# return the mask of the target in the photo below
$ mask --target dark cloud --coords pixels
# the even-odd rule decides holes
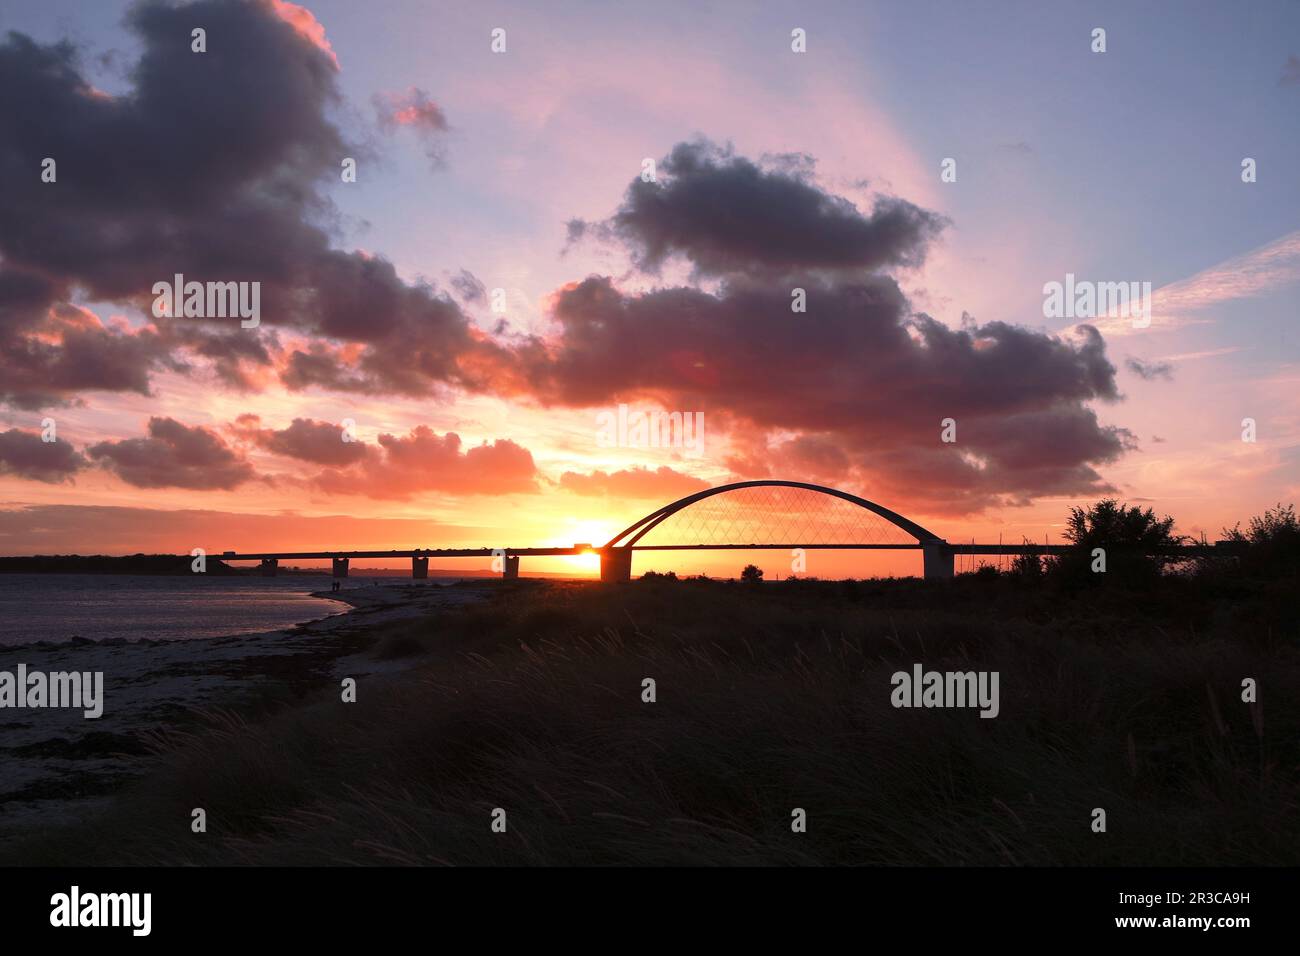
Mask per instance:
[[[452,287],[464,302],[473,304],[486,301],[487,295],[486,285],[467,269],[462,269],[449,281]]]
[[[632,468],[609,472],[598,470],[588,474],[564,472],[558,482],[563,489],[584,496],[611,496],[616,497],[671,500],[710,487],[707,482],[665,466],[652,470],[645,467],[637,466]]]
[[[40,433],[11,429],[0,433],[0,475],[51,483],[69,482],[76,473],[87,466],[85,458],[69,443],[60,438],[46,443]]]
[[[233,332],[214,331],[203,326],[172,323],[163,328],[163,338],[171,345],[183,347],[187,353],[208,360],[213,373],[219,381],[238,392],[259,391],[271,376],[276,358],[282,351],[279,338],[273,331],[240,329]]]
[[[233,338],[196,342],[168,333],[167,326],[203,324],[205,320],[159,319],[155,330],[113,333],[65,360],[60,353],[83,343],[41,333],[50,309],[80,288],[88,299],[152,307],[152,284],[182,273],[189,281],[260,281],[262,322],[301,332],[316,340],[365,343],[349,385],[357,390],[427,395],[443,384],[473,387],[479,378],[461,373],[460,357],[480,370],[501,357],[484,337],[476,336],[455,302],[426,284],[406,284],[381,257],[331,248],[336,213],[324,188],[338,182],[341,160],[367,155],[362,145],[347,142],[329,116],[340,104],[336,63],[305,10],[286,20],[261,0],[204,0],[180,6],[148,0],[133,7],[127,21],[142,46],[129,93],[114,97],[95,91],[79,71],[78,51],[68,43],[43,45],[13,32],[0,45],[0,206],[0,390],[11,403],[32,407],[66,400],[79,390],[95,388],[147,392],[149,375],[163,366],[185,368],[183,358],[168,359],[167,348],[206,355],[222,379],[238,387],[255,387],[266,375],[266,345],[239,347]],[[197,22],[209,32],[207,53],[191,53],[189,33]],[[425,129],[435,121],[431,103],[412,102]],[[57,182],[39,180],[45,156],[57,161]],[[294,382],[304,379],[292,361],[284,369]],[[90,353],[106,355],[98,365],[87,360]]]
[[[938,502],[959,500],[947,492],[960,488],[962,506],[981,507],[1003,494],[1017,500],[1039,493],[1090,493],[1105,487],[1092,465],[1114,459],[1127,448],[1124,431],[1101,424],[1083,402],[1119,398],[1101,334],[1085,325],[1074,342],[998,321],[952,329],[926,315],[913,313],[893,279],[875,275],[864,279],[809,282],[807,315],[792,315],[785,284],[733,280],[717,295],[690,288],[659,289],[642,294],[622,293],[609,278],[594,277],[561,291],[554,306],[561,333],[548,349],[531,354],[527,372],[530,389],[548,403],[584,407],[652,395],[667,407],[732,415],[752,431],[749,454],[732,462],[760,470],[783,465],[801,473],[875,475],[888,463],[909,477],[904,491],[910,498],[934,489]],[[816,436],[770,447],[762,435],[791,431]],[[941,420],[951,417],[958,421],[958,442],[940,443]]]
[[[415,427],[406,437],[384,434],[378,437],[379,449],[368,454],[357,467],[350,469],[329,469],[316,476],[315,485],[330,493],[362,495],[379,499],[406,499],[422,492],[441,492],[455,495],[526,493],[537,492],[537,470],[531,452],[512,441],[503,439],[463,449],[460,436],[450,432],[440,436],[424,425]]]
[[[678,144],[658,165],[655,183],[634,179],[621,206],[610,219],[596,226],[601,234],[625,242],[639,268],[655,273],[672,254],[684,255],[702,275],[765,274],[813,269],[868,270],[920,264],[928,243],[943,227],[945,219],[898,198],[879,197],[868,216],[847,199],[822,191],[810,180],[811,159],[804,156],[782,156],[767,169],[706,140]],[[580,238],[590,226],[579,221],[569,224],[570,240]]]
[[[813,476],[823,481],[836,482],[849,474],[852,462],[843,445],[834,434],[804,434],[778,444],[769,452],[767,467],[775,467],[779,470],[797,474]]]
[[[571,222],[574,241],[592,232],[623,242],[640,267],[654,271],[672,254],[684,255],[700,274],[723,278],[712,292],[691,285],[625,293],[608,277],[594,276],[562,288],[552,300],[559,331],[551,340],[514,345],[522,391],[548,405],[588,407],[640,397],[728,422],[730,447],[724,462],[740,477],[795,475],[883,490],[942,512],[967,512],[1046,494],[1086,494],[1110,490],[1097,468],[1135,446],[1130,432],[1101,422],[1088,403],[1118,401],[1115,374],[1100,333],[1086,325],[1068,340],[1003,321],[978,322],[967,315],[958,330],[914,310],[886,268],[919,263],[944,220],[898,199],[880,199],[870,216],[814,185],[807,156],[770,158],[762,166],[700,140],[677,145],[661,165],[659,183],[633,182],[620,209],[605,223]],[[806,313],[791,310],[791,285],[807,290]],[[942,421],[957,421],[957,442],[941,441]]]
[[[355,438],[345,442],[345,430],[342,425],[296,417],[287,428],[277,430],[263,428],[259,417],[251,414],[240,415],[232,427],[232,432],[242,439],[272,453],[317,464],[343,467],[365,460],[371,448]]]
[[[344,158],[365,155],[329,118],[340,104],[337,65],[318,37],[255,0],[202,0],[181,6],[146,0],[128,17],[141,51],[126,94],[112,98],[93,89],[79,71],[76,49],[12,34],[0,45],[0,291],[0,398],[26,407],[71,400],[88,388],[149,394],[151,374],[204,364],[229,386],[254,389],[275,374],[290,388],[439,398],[463,390],[576,408],[638,396],[734,423],[746,468],[796,468],[884,482],[892,468],[909,483],[905,493],[965,508],[1048,493],[1090,493],[1105,485],[1094,468],[1129,448],[1127,432],[1101,423],[1085,403],[1118,398],[1101,336],[1089,328],[1071,342],[999,321],[951,328],[914,311],[886,270],[919,264],[945,220],[902,199],[881,196],[868,211],[817,186],[810,157],[790,153],[757,163],[703,140],[676,145],[659,166],[659,183],[633,182],[610,220],[569,224],[573,239],[592,232],[623,242],[638,267],[651,272],[680,255],[702,276],[722,278],[715,292],[686,287],[627,293],[606,277],[590,277],[555,294],[553,338],[491,336],[475,328],[453,296],[426,283],[408,283],[380,256],[334,249],[336,211],[328,198]],[[463,449],[458,436],[419,429],[404,438],[388,436],[350,466],[330,466],[317,480],[322,489],[386,496],[534,490],[537,470],[528,450],[507,440]],[[213,433],[161,417],[150,422],[150,437],[96,444],[90,455],[142,487],[230,488],[253,477],[251,465]],[[153,284],[179,273],[190,279],[261,282],[262,329],[164,317],[142,327],[103,323],[67,304],[71,296],[150,307]],[[424,97],[410,100],[412,126],[440,133],[446,118]],[[190,53],[189,30],[198,22],[208,30],[208,53]],[[281,447],[306,448],[318,423],[308,422]],[[791,313],[790,285],[807,288],[808,313]],[[958,443],[938,443],[939,421],[958,419]],[[463,275],[450,284],[462,301],[474,301],[479,290]],[[58,159],[58,183],[40,183],[41,159]]]
[[[212,431],[201,426],[189,427],[169,417],[152,417],[148,424],[149,437],[96,443],[87,449],[88,454],[127,483],[142,488],[172,487],[199,490],[229,490],[255,477],[252,466]]]
[[[69,304],[52,305],[41,319],[28,323],[24,334],[0,335],[0,399],[21,408],[37,408],[75,402],[77,392],[100,390],[150,394],[150,373],[155,370],[183,368],[155,328],[132,330],[124,324],[104,325],[94,314]]]
[[[1157,379],[1172,380],[1173,367],[1171,363],[1158,361],[1148,362],[1131,357],[1126,359],[1125,365],[1128,369],[1143,379],[1148,381]]]

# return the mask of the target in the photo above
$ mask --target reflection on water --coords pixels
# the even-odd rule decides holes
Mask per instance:
[[[253,633],[284,628],[347,610],[338,602],[310,597],[309,591],[329,591],[329,576],[235,577],[44,574],[0,574],[0,646],[44,640],[65,641],[75,636],[96,640],[123,638],[128,640],[194,638]],[[372,586],[377,579],[359,578],[345,580],[344,589]]]

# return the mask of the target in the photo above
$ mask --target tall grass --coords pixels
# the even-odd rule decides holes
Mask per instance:
[[[1231,586],[1173,577],[1146,591],[1057,592],[1019,579],[970,577],[950,582],[813,583],[641,582],[620,586],[551,584],[503,589],[500,599],[393,628],[376,638],[374,654],[419,661],[396,678],[362,680],[356,704],[340,703],[338,688],[250,723],[233,712],[211,715],[202,731],[160,740],[160,765],[96,822],[36,836],[0,852],[0,862],[255,864],[1295,864],[1299,862],[1300,673],[1293,588]],[[906,710],[890,706],[890,675],[919,661],[928,669],[1000,671],[1001,714],[981,720],[975,710]],[[1258,680],[1260,703],[1241,702],[1241,679]],[[191,810],[207,810],[208,833],[190,832]],[[807,811],[807,833],[791,832],[792,809]],[[1092,810],[1106,809],[1107,833],[1092,832]],[[656,680],[657,702],[642,702],[642,679]],[[507,832],[491,831],[493,809],[507,811]]]

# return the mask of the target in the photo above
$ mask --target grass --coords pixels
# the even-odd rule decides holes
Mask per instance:
[[[1063,590],[1043,582],[971,575],[949,582],[640,582],[619,586],[522,582],[488,603],[389,628],[375,637],[372,654],[414,662],[394,678],[362,680],[356,704],[342,704],[336,687],[254,719],[232,712],[209,715],[203,729],[160,740],[159,766],[94,822],[36,835],[0,851],[3,864],[525,864],[1294,865],[1299,863],[1300,665],[1295,582],[1249,582],[1212,576],[1163,579],[1156,588]],[[1002,713],[990,721],[969,710],[893,708],[890,675],[917,662],[936,670],[999,671]],[[1260,703],[1242,703],[1241,680],[1256,679]],[[191,810],[207,810],[207,833],[191,833]],[[1106,809],[1107,833],[1092,832],[1092,810]],[[793,809],[807,812],[807,833],[791,832]],[[493,809],[507,810],[507,832],[491,831]],[[656,680],[657,702],[642,702],[642,680]]]

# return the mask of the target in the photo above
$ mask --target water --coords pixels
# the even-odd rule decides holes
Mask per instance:
[[[331,579],[327,576],[233,577],[48,574],[0,574],[0,646],[42,641],[66,641],[76,636],[93,640],[205,638],[276,630],[346,611],[347,607],[339,602],[311,597],[309,591],[329,591]],[[343,581],[344,590],[381,583],[399,583],[399,579],[354,577]]]

